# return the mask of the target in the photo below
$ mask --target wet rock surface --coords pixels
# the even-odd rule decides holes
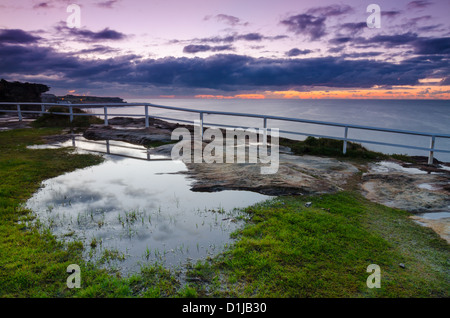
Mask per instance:
[[[25,118],[21,121],[20,122],[16,116],[2,115],[0,117],[0,131],[4,131],[13,129],[17,129],[30,128],[30,125],[34,120],[35,119]]]
[[[387,206],[403,209],[412,212],[444,211],[450,209],[450,170],[446,170],[447,166],[443,164],[432,166],[389,161],[384,161],[370,164],[368,172],[363,175],[361,184],[364,195],[369,199]]]
[[[145,145],[156,141],[161,142],[167,142],[171,141],[171,136],[172,130],[176,128],[177,124],[172,124],[155,119],[150,119],[150,127],[145,128],[144,120],[117,117],[119,118],[113,118],[109,120],[109,126],[101,125],[92,125],[85,131],[83,135],[86,139],[97,140],[115,140],[128,142],[141,145]]]
[[[363,175],[361,186],[363,193],[368,199],[382,204],[391,207],[399,208],[413,213],[411,218],[421,225],[431,228],[450,244],[450,213],[445,211],[450,211],[450,168],[448,164],[444,163],[439,163],[432,165],[428,165],[425,163],[417,163],[413,164],[390,161],[384,161],[375,163],[369,165],[369,171]],[[430,218],[431,214],[435,216]]]
[[[280,153],[278,171],[273,174],[261,174],[261,168],[263,165],[259,163],[221,163],[217,164],[195,163],[187,163],[188,171],[185,173],[189,175],[194,179],[192,186],[193,191],[246,190],[248,190],[270,195],[316,194],[325,193],[332,193],[341,190],[341,185],[345,184],[347,178],[359,171],[356,167],[348,163],[341,162],[335,159],[307,156],[297,156]]]

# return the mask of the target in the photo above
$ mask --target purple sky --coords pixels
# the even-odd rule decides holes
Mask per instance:
[[[369,1],[229,0],[163,0],[159,1],[113,0],[106,1],[72,0],[2,0],[0,4],[0,77],[5,79],[44,83],[50,86],[53,94],[69,93],[144,98],[167,96],[189,97],[196,96],[250,96],[273,98],[371,97],[380,98],[450,98],[450,30],[449,26],[450,0]],[[381,7],[381,28],[368,28],[366,8],[373,2]],[[69,29],[67,19],[71,14],[65,10],[73,2],[81,7],[81,26]]]

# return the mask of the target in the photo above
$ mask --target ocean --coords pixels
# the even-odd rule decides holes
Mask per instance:
[[[277,100],[273,99],[255,100],[233,99],[127,99],[129,103],[145,102],[161,105],[195,109],[270,115],[357,125],[435,133],[450,134],[450,100],[333,100],[329,99],[311,100],[289,99]],[[406,135],[356,129],[349,129],[348,134],[349,138],[401,144],[423,147],[430,147],[430,137]],[[344,128],[273,120],[268,120],[268,128],[274,128],[311,134],[344,137]],[[262,127],[263,119],[253,118],[204,114],[205,123],[215,123],[228,124],[246,127]],[[368,149],[390,154],[394,153],[401,154],[428,156],[426,151],[365,143],[361,143]],[[148,114],[186,120],[199,120],[199,114],[154,108],[150,108]],[[108,109],[109,119],[116,114],[144,114],[144,107],[121,107]],[[450,150],[450,138],[436,138],[435,148],[440,149]],[[435,158],[442,161],[450,162],[450,153],[435,152]],[[289,138],[302,140],[307,137],[297,135],[290,135],[280,134]],[[103,109],[92,109],[93,113],[103,113]]]

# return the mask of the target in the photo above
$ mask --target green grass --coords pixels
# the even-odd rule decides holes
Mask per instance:
[[[345,156],[343,153],[343,141],[325,138],[317,138],[308,136],[304,141],[293,140],[284,138],[280,138],[279,142],[280,146],[286,146],[290,148],[294,154],[301,155],[309,155],[333,157],[343,158],[344,157],[353,159],[376,160],[389,158],[389,156],[381,153],[368,150],[358,143],[348,142],[347,145],[347,150]]]
[[[149,266],[139,278],[133,277],[125,279],[110,275],[106,270],[101,270],[83,260],[81,256],[84,248],[82,242],[65,243],[58,240],[47,230],[35,225],[30,225],[34,215],[22,205],[39,187],[42,181],[73,170],[100,163],[104,159],[95,155],[70,153],[70,148],[60,149],[27,149],[26,145],[41,144],[43,136],[59,133],[61,130],[57,128],[41,128],[39,129],[25,129],[0,132],[0,287],[0,297],[128,297],[146,293],[149,288],[154,291],[149,296],[159,296],[176,295],[172,278],[168,281],[169,271],[160,267]],[[82,289],[67,289],[66,281],[69,275],[66,270],[69,264],[77,264],[81,267]],[[140,289],[141,285],[147,289]]]
[[[174,273],[160,266],[154,265],[143,268],[141,273],[126,277],[97,268],[95,264],[85,262],[81,257],[83,249],[91,249],[80,242],[66,243],[56,239],[49,231],[27,222],[33,218],[33,214],[23,207],[24,202],[38,189],[42,181],[73,170],[100,163],[102,158],[94,155],[71,154],[70,149],[26,149],[27,145],[42,143],[42,136],[60,133],[60,128],[36,128],[0,132],[0,297],[240,297],[449,297],[449,245],[430,229],[419,226],[410,219],[407,212],[370,202],[354,191],[341,192],[336,194],[306,197],[281,197],[247,208],[249,220],[244,228],[235,233],[236,243],[224,253],[213,259],[196,264],[188,273],[188,283],[181,283]],[[81,289],[68,289],[66,267],[72,263],[81,266]],[[368,274],[366,269],[372,263],[381,267],[381,289],[369,289],[366,285]],[[304,204],[310,200],[313,206],[306,208]],[[405,264],[405,268],[400,268],[399,263]]]
[[[178,140],[170,141],[160,141],[154,140],[156,141],[149,141],[143,144],[144,147],[149,148],[155,148],[164,145],[170,144],[174,144],[178,142]]]
[[[418,225],[409,219],[407,212],[389,208],[370,202],[354,192],[343,192],[336,194],[305,198],[299,197],[283,197],[248,208],[253,221],[235,235],[239,238],[234,247],[212,263],[199,263],[189,274],[204,282],[197,286],[199,295],[243,297],[337,297],[448,297],[450,292],[449,273],[449,245],[431,230]],[[378,264],[381,269],[381,288],[368,289],[366,282],[369,275],[366,271],[369,264]],[[304,205],[307,200],[314,204],[307,209]],[[400,263],[406,264],[405,268],[399,267]]]

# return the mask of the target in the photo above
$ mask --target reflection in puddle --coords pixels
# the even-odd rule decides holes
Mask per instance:
[[[139,271],[140,264],[159,262],[169,266],[176,266],[214,255],[222,251],[225,245],[231,243],[230,233],[243,224],[239,217],[245,216],[238,210],[271,197],[247,191],[226,191],[210,193],[190,192],[190,181],[185,175],[177,173],[188,169],[181,161],[163,160],[149,160],[146,148],[115,141],[109,143],[109,153],[120,151],[126,157],[109,154],[104,155],[106,159],[102,164],[68,173],[43,182],[43,186],[27,203],[27,207],[34,211],[42,223],[51,228],[52,232],[66,240],[84,240],[88,257],[103,262],[112,251],[126,258],[107,264],[115,266],[123,273]],[[91,143],[83,139],[75,146],[94,151],[105,151],[105,142]],[[54,146],[73,146],[71,140]],[[145,160],[137,160],[129,157],[134,157]]]

